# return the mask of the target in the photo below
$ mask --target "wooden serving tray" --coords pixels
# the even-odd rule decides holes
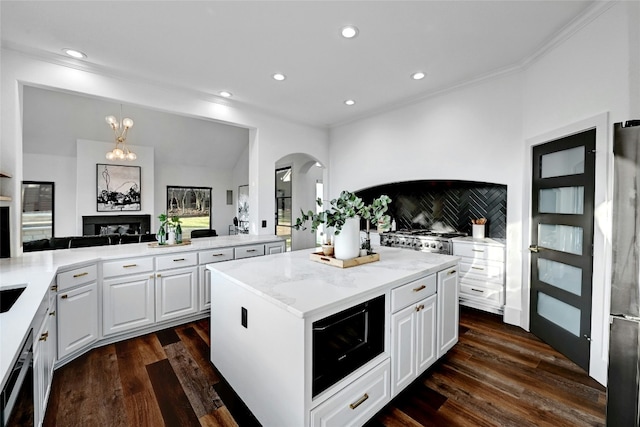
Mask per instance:
[[[165,244],[161,245],[157,242],[154,242],[148,243],[148,246],[153,248],[157,247],[161,248],[182,246],[191,245],[191,241],[182,241],[184,242],[173,244]]]
[[[321,251],[316,253],[310,253],[310,260],[321,263],[341,268],[346,268],[365,264],[381,260],[380,259],[380,255],[377,253],[345,260],[339,260],[332,256],[325,256]]]

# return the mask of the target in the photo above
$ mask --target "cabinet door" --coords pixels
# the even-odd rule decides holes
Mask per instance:
[[[438,314],[438,358],[445,354],[451,348],[458,342],[459,321],[459,303],[458,274],[457,267],[453,267],[438,273]]]
[[[209,270],[204,265],[199,267],[199,311],[209,310],[211,306],[211,271]]]
[[[269,243],[265,244],[265,254],[269,255],[282,253],[285,251],[285,247],[284,242],[278,242],[276,243]]]
[[[438,353],[437,350],[437,295],[434,295],[418,303],[419,310],[415,312],[417,327],[417,370],[416,374],[419,375],[423,372],[437,360]]]
[[[416,322],[414,316],[416,312],[416,306],[412,305],[392,315],[392,373],[391,377],[392,383],[391,391],[393,396],[413,381],[416,376]]]
[[[157,321],[162,321],[181,317],[198,312],[197,301],[197,267],[190,268],[164,271],[156,275],[156,311]]]
[[[35,425],[38,425],[44,419],[45,399],[45,395],[47,387],[46,381],[47,373],[48,347],[46,341],[48,338],[47,327],[48,329],[48,320],[46,317],[34,337],[33,358],[33,392],[34,404],[33,408],[34,412]]]
[[[98,308],[97,285],[95,282],[71,290],[58,293],[57,300],[58,334],[58,355],[60,359],[72,353],[89,345],[98,339]]]
[[[103,281],[103,335],[105,336],[146,326],[155,323],[154,286],[154,276],[147,274],[128,276]]]

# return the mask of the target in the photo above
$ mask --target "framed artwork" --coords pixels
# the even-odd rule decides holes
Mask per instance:
[[[104,212],[129,211],[141,211],[141,166],[128,166],[101,164],[97,164],[97,212]]]
[[[238,219],[238,231],[241,233],[248,233],[249,223],[249,185],[243,185],[239,186],[237,203],[238,213],[237,217]]]
[[[181,217],[183,232],[187,229],[211,229],[211,205],[212,187],[178,186],[167,186],[167,199],[166,213],[168,217],[177,216]]]

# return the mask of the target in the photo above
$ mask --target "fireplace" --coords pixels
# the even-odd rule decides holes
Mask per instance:
[[[83,235],[118,234],[146,234],[150,233],[150,215],[101,215],[99,216],[83,216]]]

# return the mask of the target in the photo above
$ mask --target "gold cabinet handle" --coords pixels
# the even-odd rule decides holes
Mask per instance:
[[[475,292],[484,293],[484,290],[477,289],[473,288],[470,289]]]
[[[53,291],[57,291],[58,287],[57,285],[52,285],[54,286],[51,286],[50,290]]]
[[[85,276],[89,274],[88,272],[85,272],[81,273],[75,274],[74,273],[73,278],[77,278]]]
[[[48,337],[48,331],[46,332],[41,334],[40,338],[39,336],[39,341],[46,341]]]
[[[366,392],[364,395],[355,402],[350,404],[349,407],[353,410],[355,409],[363,403],[369,398],[369,396]]]
[[[68,295],[66,294],[64,294],[59,298],[63,299],[67,299],[68,297]]]
[[[255,252],[258,250],[254,249],[250,249],[246,250],[246,252]]]
[[[426,307],[422,304],[418,306],[415,309],[416,312],[420,311]]]
[[[161,274],[158,273],[157,276],[158,278],[161,277]]]
[[[456,273],[456,270],[452,270],[450,271],[446,274],[451,275]]]
[[[473,266],[470,268],[477,270],[483,270],[485,269],[481,267],[477,267]]]
[[[482,253],[486,251],[484,250],[476,249],[472,249],[473,252],[478,252]]]
[[[129,264],[127,265],[123,265],[123,268],[130,268],[135,267],[138,265],[136,264]]]
[[[57,312],[53,311],[48,314],[51,316],[55,316],[55,313]]]
[[[184,258],[180,258],[178,259],[173,259],[174,263],[175,262],[185,261],[185,260]]]
[[[426,285],[422,285],[418,287],[413,289],[413,292],[418,292],[426,288]]]
[[[225,254],[221,253],[215,253],[217,254],[212,254],[213,257],[223,256]]]

